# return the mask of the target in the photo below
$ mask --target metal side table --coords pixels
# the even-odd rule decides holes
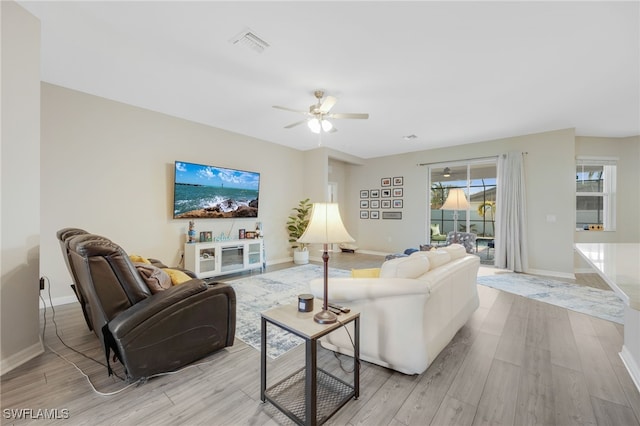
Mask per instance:
[[[318,324],[313,319],[314,314],[320,310],[323,301],[315,299],[313,312],[298,312],[296,304],[280,306],[261,313],[261,386],[260,397],[263,402],[268,401],[299,425],[315,425],[323,423],[351,399],[359,398],[359,341],[360,313],[352,311],[338,316],[338,322],[331,324]],[[267,362],[266,358],[267,322],[305,339],[305,366],[267,389]],[[354,350],[353,383],[352,385],[317,367],[317,340],[351,322],[354,322]]]

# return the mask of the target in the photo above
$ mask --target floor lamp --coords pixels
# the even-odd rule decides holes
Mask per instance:
[[[458,242],[458,210],[469,210],[469,203],[467,199],[463,189],[459,188],[453,188],[449,190],[447,198],[445,202],[440,209],[445,210],[453,210],[454,226],[454,242]]]
[[[345,228],[340,217],[339,208],[337,203],[314,203],[312,208],[311,217],[308,225],[302,236],[298,240],[298,242],[305,243],[319,243],[323,244],[324,281],[323,309],[314,316],[314,321],[321,324],[335,323],[338,317],[332,312],[328,310],[328,259],[329,261],[328,248],[329,244],[355,241],[349,234]]]

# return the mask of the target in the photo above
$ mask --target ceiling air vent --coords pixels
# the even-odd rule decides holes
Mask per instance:
[[[251,49],[258,53],[262,53],[270,45],[264,40],[256,35],[254,31],[247,27],[231,39],[230,38],[229,42],[235,45],[242,45]]]

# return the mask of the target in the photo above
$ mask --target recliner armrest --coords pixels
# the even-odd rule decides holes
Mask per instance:
[[[132,329],[152,316],[164,311],[170,312],[171,308],[178,302],[198,294],[204,292],[209,288],[205,282],[199,279],[194,279],[179,285],[170,287],[169,289],[157,293],[140,302],[118,315],[109,322],[109,329],[115,337],[124,336]]]
[[[212,286],[206,285],[202,280],[196,279],[171,288],[147,298],[115,317],[108,325],[109,332],[113,337],[113,345],[127,371],[127,378],[149,377],[159,372],[172,371],[215,351],[233,345],[235,333],[236,296],[232,287],[226,284]]]

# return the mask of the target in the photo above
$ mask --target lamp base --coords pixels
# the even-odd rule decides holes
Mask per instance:
[[[329,324],[337,322],[337,316],[333,313],[327,310],[322,310],[314,315],[314,321],[321,324]]]

